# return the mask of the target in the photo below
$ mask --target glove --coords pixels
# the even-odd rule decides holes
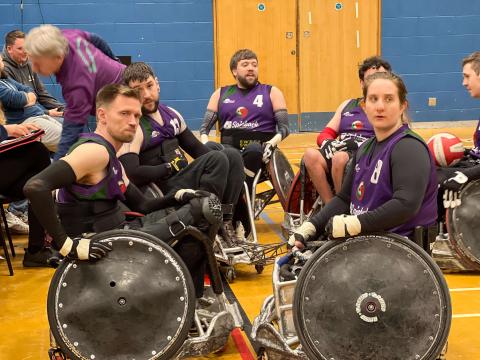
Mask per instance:
[[[443,204],[445,209],[452,208],[452,209],[460,205],[461,205],[461,203],[460,192],[456,191],[449,190],[445,190],[443,196]]]
[[[195,198],[205,197],[209,197],[210,193],[206,191],[201,190],[185,189],[181,189],[177,191],[176,192],[174,196],[176,201],[180,203],[181,204],[185,204],[189,202],[191,200]]]
[[[459,171],[455,171],[455,176],[447,179],[442,182],[442,186],[444,189],[451,190],[455,192],[458,192],[468,180],[468,177],[463,173]]]
[[[167,179],[171,176],[173,172],[172,165],[169,163],[163,163],[159,165],[159,174],[158,179],[163,180]]]
[[[305,243],[316,235],[317,231],[314,225],[310,221],[305,221],[301,226],[296,229],[294,233],[290,236],[288,241],[288,245],[292,247],[295,246],[300,249],[302,249]]]
[[[262,160],[264,163],[268,163],[271,157],[276,146],[280,143],[282,139],[282,135],[280,134],[276,134],[273,138],[263,144],[263,153]]]
[[[263,146],[263,153],[262,160],[264,163],[268,163],[273,153],[275,146],[268,142],[265,142]]]
[[[333,139],[333,140],[328,139],[323,142],[321,147],[319,148],[324,151],[326,159],[332,159],[334,154],[339,151],[343,151],[348,150],[348,145],[345,141],[341,141]]]
[[[68,236],[59,252],[63,255],[73,259],[95,261],[100,259],[106,256],[112,249],[108,244],[99,242],[94,240],[82,238],[77,238],[71,239]]]
[[[355,236],[361,232],[361,224],[356,215],[336,215],[330,219],[327,225],[325,230],[331,237],[336,238],[342,238],[350,236]]]

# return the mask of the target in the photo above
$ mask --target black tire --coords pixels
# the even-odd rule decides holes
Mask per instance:
[[[135,355],[136,360],[151,359],[171,359],[183,344],[188,335],[193,319],[195,308],[195,293],[192,279],[185,264],[178,254],[169,246],[153,236],[142,232],[131,230],[113,230],[95,235],[93,239],[103,242],[113,242],[114,248],[107,258],[99,261],[95,263],[79,261],[74,261],[65,259],[55,273],[50,284],[47,301],[47,311],[50,328],[57,344],[70,360],[76,360],[83,358],[80,350],[72,344],[73,340],[62,334],[63,332],[57,319],[59,313],[58,308],[67,308],[63,304],[59,307],[57,302],[60,297],[62,285],[66,286],[62,279],[67,279],[68,273],[71,269],[75,269],[97,273],[100,270],[106,269],[113,264],[112,256],[115,256],[115,242],[118,242],[117,250],[124,246],[126,241],[137,239],[139,244],[139,248],[149,246],[149,251],[155,256],[160,256],[154,250],[155,250],[165,258],[165,264],[167,264],[167,259],[171,259],[170,264],[165,271],[175,271],[179,274],[178,279],[172,279],[173,286],[166,287],[169,289],[173,288],[178,293],[184,294],[184,298],[178,299],[174,297],[180,303],[180,307],[184,317],[178,320],[180,325],[175,324],[176,328],[172,334],[177,337],[170,336],[167,344],[164,348],[156,349],[160,351],[155,356],[143,354],[139,356]],[[141,326],[138,322],[157,311],[162,311],[168,314],[171,310],[166,311],[166,307],[162,307],[162,301],[158,301],[158,309],[142,309],[144,314],[139,313],[139,308],[135,308],[132,301],[132,309],[138,316],[137,324]],[[132,336],[136,335],[132,328],[124,328],[120,326],[119,332]],[[158,281],[152,288],[154,290],[164,285],[160,276],[153,281]],[[111,356],[105,355],[101,359],[120,359],[122,354],[111,354]],[[141,265],[145,263],[157,265],[161,264],[156,262],[157,258],[153,258],[152,261],[146,260]],[[153,322],[144,324],[146,329],[153,325],[160,326],[163,325]],[[125,279],[134,283],[136,279],[133,275]],[[98,331],[91,336],[100,336],[102,329],[98,327]],[[116,341],[113,352],[122,347]],[[109,258],[110,257],[110,266],[106,263],[102,266],[102,262]],[[74,280],[76,275],[72,273],[72,287],[75,286]],[[88,329],[82,328],[77,331],[86,333]],[[107,278],[108,273],[100,273],[100,276]],[[110,287],[116,287],[115,283],[111,280]],[[110,305],[116,311],[121,312],[125,309],[116,310],[117,308]],[[121,285],[119,282],[117,289],[121,290]],[[147,288],[146,298],[150,295]],[[116,317],[122,319],[122,313]],[[164,296],[154,293],[159,298]],[[108,331],[116,330],[113,326]],[[124,325],[132,324],[132,320]],[[184,288],[183,293],[178,289]],[[118,325],[118,320],[113,324]],[[84,274],[80,272],[80,278]],[[181,285],[177,286],[174,281]],[[159,268],[152,268],[156,271]],[[128,258],[125,254],[123,258]],[[76,330],[74,326],[71,330]],[[87,288],[86,291],[92,291]]]
[[[303,268],[296,284],[293,305],[294,324],[301,344],[308,357],[312,359],[337,359],[364,360],[368,359],[385,360],[412,358],[427,360],[433,360],[438,357],[447,339],[451,322],[451,305],[448,287],[440,270],[428,254],[416,244],[405,238],[394,234],[361,235],[342,241],[330,241],[318,249]],[[414,342],[410,341],[406,334],[418,334]],[[391,278],[399,279],[397,283],[392,284]],[[366,244],[370,244],[369,251],[364,251]],[[393,263],[398,266],[391,272]],[[409,351],[415,351],[413,358]],[[364,309],[372,310],[371,315]],[[410,296],[414,292],[418,297]],[[385,271],[377,271],[383,267]],[[423,269],[418,275],[418,269]]]

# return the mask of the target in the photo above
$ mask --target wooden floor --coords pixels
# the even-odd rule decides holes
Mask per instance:
[[[26,240],[26,236],[17,236],[14,240],[18,254],[14,261],[15,276],[9,277],[4,259],[0,261],[0,360],[33,360],[48,359],[47,353],[49,346],[49,331],[46,313],[46,298],[50,279],[54,271],[53,269],[24,269],[21,264]],[[445,275],[450,288],[453,306],[453,318],[449,341],[448,360],[471,360],[480,359],[480,343],[477,331],[480,327],[480,275]],[[258,275],[252,266],[237,266],[237,279],[230,286],[251,322],[259,312],[263,299],[272,293],[271,276],[271,267],[267,267],[262,274]],[[257,224],[257,230],[260,242],[271,243],[280,241],[280,224],[283,219],[283,211],[279,205],[274,204],[267,207]],[[295,170],[306,148],[315,144],[315,134],[296,134],[290,136],[281,146]],[[249,348],[241,356],[236,343],[231,338],[226,349],[222,354],[208,356],[208,358],[229,359],[254,359],[253,350],[244,334],[243,338]],[[472,128],[455,128],[451,129],[435,129],[417,130],[425,139],[437,132],[446,131],[456,134],[463,139],[466,145],[471,145]]]

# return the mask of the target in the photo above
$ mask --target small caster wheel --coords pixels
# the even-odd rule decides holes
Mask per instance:
[[[257,265],[255,265],[255,269],[257,273],[258,274],[262,274],[262,273],[264,269],[264,265],[255,264]]]
[[[66,357],[60,349],[56,349],[52,348],[48,350],[49,355],[49,359],[52,360],[64,360],[68,359]]]
[[[234,280],[236,276],[235,271],[233,267],[228,267],[225,273],[225,277],[226,277],[228,283],[232,283]]]
[[[257,354],[257,360],[268,360],[268,356],[265,350],[265,348],[261,347],[263,348],[260,348]]]

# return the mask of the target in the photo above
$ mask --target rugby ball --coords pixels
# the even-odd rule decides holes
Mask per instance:
[[[456,136],[452,134],[448,133],[438,133],[440,134],[433,135],[427,142],[430,151],[432,155],[435,160],[437,166],[445,167],[453,165],[459,161],[464,155],[464,147],[462,141]]]

